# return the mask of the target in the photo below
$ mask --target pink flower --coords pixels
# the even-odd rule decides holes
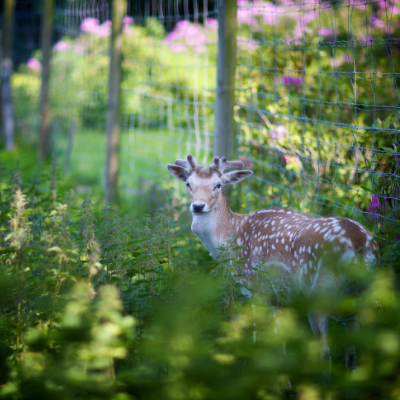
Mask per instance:
[[[172,32],[168,33],[164,40],[168,42],[168,41],[172,42],[180,38],[180,36],[177,31],[178,30],[173,30]]]
[[[252,162],[248,162],[247,165],[248,168],[252,168],[253,167],[253,163]]]
[[[377,196],[373,196],[369,207],[367,207],[367,211],[372,214],[371,215],[370,220],[373,221],[377,222],[378,218],[375,216],[380,214],[379,213],[380,209],[384,207],[386,200],[386,198],[384,198],[382,205],[379,202],[379,200]]]
[[[28,68],[36,71],[40,73],[42,69],[42,66],[40,61],[35,58],[30,58],[27,62],[27,66]]]
[[[213,30],[217,30],[218,28],[218,20],[210,18],[207,18],[205,22],[205,27],[210,29]]]
[[[94,33],[94,32],[99,25],[99,20],[98,20],[94,18],[84,18],[81,23],[80,30],[86,32],[90,33]]]
[[[392,6],[389,11],[394,15],[399,15],[400,13],[400,8],[396,6]]]
[[[64,52],[70,49],[70,44],[66,42],[62,41],[60,41],[55,44],[53,49],[55,53],[56,52]]]
[[[386,27],[386,22],[385,22],[382,20],[378,19],[376,15],[372,15],[371,18],[371,22],[373,27],[380,29]]]
[[[262,3],[262,7],[260,9],[260,13],[262,16],[262,21],[264,25],[270,25],[272,26],[277,25],[277,18],[279,10],[277,6],[271,3]]]
[[[165,37],[164,42],[173,52],[182,52],[186,50],[190,47],[197,53],[204,53],[207,49],[206,45],[208,41],[208,37],[205,33],[206,31],[201,25],[192,23],[188,21],[184,20],[177,23],[177,24],[173,31],[171,32]]]
[[[110,35],[111,31],[111,25],[112,25],[111,21],[106,21],[101,25],[100,25],[98,20],[94,18],[87,18],[82,21],[82,22],[80,27],[81,31],[86,32],[92,34],[94,34],[99,37],[105,37]]]
[[[251,9],[243,8],[239,8],[237,11],[237,21],[239,25],[242,24],[252,26],[253,28],[257,28],[258,24],[256,19],[253,14],[253,12]]]
[[[123,19],[123,24],[130,25],[134,22],[134,19],[130,16],[125,16]]]
[[[290,76],[285,76],[281,78],[281,80],[285,86],[295,86],[293,87],[297,90],[303,82],[303,81],[301,78]]]
[[[274,142],[278,140],[283,139],[285,138],[288,132],[287,128],[283,125],[278,125],[280,126],[275,126],[273,130],[270,131],[271,138]]]
[[[334,34],[333,30],[325,27],[322,27],[317,31],[318,35],[326,37],[332,37]]]
[[[239,0],[238,3],[237,19],[239,24],[247,25],[251,26],[253,30],[259,31],[261,28],[260,22],[256,17],[262,17],[258,19],[260,19],[264,25],[272,25],[272,26],[277,24],[277,17],[281,9],[274,4],[270,2],[264,2],[257,0],[252,1],[244,0]]]
[[[190,29],[192,24],[189,21],[185,20],[181,20],[183,21],[179,21],[176,26],[176,29],[181,30],[183,30]]]
[[[106,21],[96,29],[95,32],[93,32],[96,36],[101,37],[105,37],[110,35],[111,33],[111,25],[112,25],[111,21]]]

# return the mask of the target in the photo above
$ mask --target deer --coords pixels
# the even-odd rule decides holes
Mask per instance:
[[[237,183],[254,173],[250,170],[244,170],[243,161],[229,161],[224,157],[214,157],[213,164],[207,167],[198,165],[191,154],[187,154],[187,159],[177,159],[174,164],[168,164],[167,169],[173,177],[185,183],[190,197],[190,210],[192,214],[191,230],[202,242],[212,257],[218,258],[218,249],[227,247],[233,237],[234,244],[241,248],[241,256],[245,261],[243,268],[244,275],[251,276],[260,264],[264,268],[273,267],[279,271],[278,275],[287,276],[300,283],[307,293],[314,293],[320,290],[340,290],[341,284],[326,266],[332,258],[332,251],[342,265],[348,265],[360,258],[369,267],[375,259],[378,247],[371,234],[359,223],[351,219],[335,217],[317,217],[292,211],[286,208],[272,207],[245,214],[239,214],[231,211],[223,190],[224,186]],[[308,318],[314,337],[320,342],[320,358],[330,363],[331,357],[328,342],[328,323],[330,315],[313,310],[308,311]],[[350,346],[347,350],[345,359],[346,368],[353,369],[357,366],[354,346]],[[343,322],[347,331],[354,327],[355,322],[350,319]]]

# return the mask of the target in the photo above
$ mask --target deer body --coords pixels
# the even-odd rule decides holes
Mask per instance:
[[[246,215],[236,214],[230,210],[226,199],[221,189],[224,185],[238,182],[253,172],[242,170],[226,173],[225,169],[241,169],[244,165],[239,161],[230,162],[215,156],[214,164],[208,168],[199,167],[189,154],[188,161],[176,160],[174,165],[168,165],[168,170],[178,179],[186,182],[191,199],[190,209],[193,213],[192,230],[199,238],[213,257],[218,258],[217,249],[228,245],[228,241],[234,238],[235,243],[241,247],[241,257],[246,259],[243,269],[245,276],[252,276],[255,267],[274,267],[275,279],[272,283],[273,290],[285,290],[290,297],[291,288],[289,282],[296,281],[307,295],[319,290],[330,291],[338,294],[346,280],[345,275],[335,274],[326,266],[331,263],[333,255],[341,266],[349,265],[358,258],[369,264],[375,259],[376,244],[371,242],[372,236],[363,226],[352,220],[344,218],[317,218],[281,208],[262,209]],[[321,354],[324,359],[331,359],[327,342],[328,315],[322,314],[315,310],[310,311],[308,315],[313,334],[321,340],[322,348]],[[346,364],[351,367],[355,363],[355,359],[351,360],[351,354],[346,354]]]
[[[309,292],[332,285],[332,282],[327,282],[322,278],[321,269],[324,265],[324,257],[332,257],[331,249],[339,257],[338,261],[345,265],[351,263],[359,252],[365,262],[370,263],[374,260],[376,248],[370,245],[372,236],[363,226],[356,222],[345,218],[317,218],[301,214],[282,208],[263,209],[249,214],[243,215],[234,213],[229,209],[225,196],[221,192],[221,198],[213,211],[204,215],[193,215],[192,230],[199,238],[213,257],[217,259],[217,248],[226,247],[230,238],[235,237],[235,242],[238,246],[242,246],[241,255],[247,260],[244,266],[244,273],[251,275],[254,267],[264,263],[265,267],[271,264],[278,266],[291,275],[296,275],[297,279],[304,283]]]

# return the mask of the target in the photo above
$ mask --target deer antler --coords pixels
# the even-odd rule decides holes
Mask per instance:
[[[214,157],[214,161],[213,159],[214,164],[220,172],[222,172],[226,170],[235,169],[243,169],[244,165],[242,161],[227,161],[227,157],[222,157],[221,159],[218,157]]]
[[[179,159],[175,160],[175,165],[177,165],[185,168],[189,170],[190,171],[194,169],[199,166],[195,161],[192,155],[190,154],[187,155],[187,160],[185,160]]]

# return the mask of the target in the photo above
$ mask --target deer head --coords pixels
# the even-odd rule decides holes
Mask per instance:
[[[177,179],[186,183],[187,190],[191,199],[190,211],[195,214],[209,213],[214,210],[220,197],[223,196],[222,189],[225,185],[239,182],[248,176],[250,176],[253,172],[249,170],[242,170],[244,164],[240,161],[227,161],[226,157],[220,158],[214,156],[213,164],[208,167],[203,167],[198,165],[190,153],[185,160],[177,159],[174,165],[170,164],[167,167],[168,171]],[[236,170],[238,171],[224,172],[229,170]]]

